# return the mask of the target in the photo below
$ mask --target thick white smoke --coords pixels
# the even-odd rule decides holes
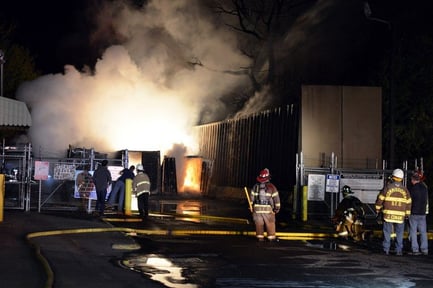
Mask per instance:
[[[219,99],[228,92],[246,84],[247,78],[214,71],[234,70],[247,66],[249,60],[238,53],[236,39],[222,24],[218,28],[212,21],[212,14],[199,5],[204,1],[196,0],[175,1],[169,0],[157,0],[140,9],[133,9],[119,3],[102,9],[98,19],[110,19],[114,34],[122,40],[122,44],[109,47],[98,61],[92,73],[79,71],[75,67],[65,64],[64,74],[46,75],[20,86],[17,97],[28,104],[31,110],[33,125],[30,129],[29,134],[36,156],[63,157],[69,145],[91,148],[101,152],[112,152],[124,149],[144,151],[148,150],[166,152],[176,144],[182,144],[189,149],[188,153],[195,153],[195,142],[191,135],[192,131],[204,109],[209,112],[211,117],[226,112]]]

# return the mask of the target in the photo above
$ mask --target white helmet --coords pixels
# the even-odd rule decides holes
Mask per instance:
[[[392,176],[397,178],[402,179],[404,178],[404,174],[403,170],[399,169],[395,169],[392,174]]]
[[[138,170],[144,171],[143,165],[141,164],[137,164],[136,167],[137,171]]]

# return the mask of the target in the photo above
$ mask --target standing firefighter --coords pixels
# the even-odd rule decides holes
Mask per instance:
[[[377,213],[383,212],[383,250],[385,254],[389,254],[391,243],[391,236],[392,232],[396,232],[396,255],[401,256],[403,255],[403,236],[405,224],[405,219],[410,216],[411,210],[411,203],[412,201],[409,192],[403,183],[404,173],[402,169],[394,169],[391,180],[387,183],[384,189],[379,193],[375,204],[375,208]]]
[[[270,171],[266,168],[260,172],[257,178],[257,182],[253,187],[250,194],[250,200],[252,204],[252,211],[256,229],[256,236],[259,241],[264,241],[264,232],[266,228],[267,238],[270,241],[276,241],[276,226],[275,215],[280,211],[280,201],[278,189],[270,182]]]
[[[149,199],[151,183],[149,177],[145,172],[142,164],[138,164],[136,167],[137,171],[137,175],[133,178],[132,189],[136,196],[137,196],[138,206],[139,213],[142,220],[146,220],[148,217],[149,203]]]

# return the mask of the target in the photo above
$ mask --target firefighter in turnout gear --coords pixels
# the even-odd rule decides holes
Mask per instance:
[[[145,172],[142,164],[136,165],[137,174],[134,178],[132,184],[132,189],[133,193],[137,196],[138,208],[140,216],[144,221],[148,218],[149,210],[149,200],[151,183],[149,177]]]
[[[354,192],[352,191],[350,186],[346,185],[342,189],[342,193],[343,197],[342,201],[339,203],[335,212],[335,216],[332,218],[332,222],[336,225],[336,230],[339,236],[348,237],[352,238],[356,241],[362,240],[363,236],[363,222],[365,215],[364,205],[357,197],[353,196]]]
[[[278,189],[270,182],[270,175],[269,170],[265,167],[257,177],[257,182],[253,187],[250,193],[250,200],[252,204],[252,211],[256,229],[256,236],[259,241],[264,241],[264,233],[266,229],[268,241],[273,241],[277,240],[276,235],[276,219],[275,215],[280,211],[280,201]]]
[[[403,255],[403,236],[405,223],[405,219],[411,215],[411,206],[412,200],[409,192],[403,184],[404,172],[400,169],[395,169],[390,180],[378,195],[375,205],[376,213],[383,212],[383,250],[385,254],[389,254],[391,243],[391,233],[396,232],[396,255],[400,256]]]

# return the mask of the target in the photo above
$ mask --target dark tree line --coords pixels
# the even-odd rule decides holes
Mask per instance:
[[[427,4],[418,2],[410,3],[402,1],[371,1],[345,0],[328,1],[288,0],[228,0],[215,2],[213,9],[223,17],[228,29],[238,31],[243,41],[240,50],[254,61],[249,71],[252,91],[257,92],[265,86],[270,86],[268,97],[274,97],[273,105],[296,103],[300,94],[300,85],[305,84],[354,85],[380,86],[383,90],[383,158],[388,161],[389,168],[400,167],[405,160],[409,161],[409,168],[413,168],[415,159],[423,158],[426,174],[433,165],[433,104],[433,18],[429,16]]]
[[[3,71],[2,75],[3,79],[3,97],[15,99],[16,95],[15,94],[19,86],[25,81],[32,80],[36,78],[41,74],[37,72],[33,56],[28,49],[16,43],[12,40],[14,31],[15,31],[14,26],[10,24],[2,24],[0,21],[0,48],[4,55]]]

